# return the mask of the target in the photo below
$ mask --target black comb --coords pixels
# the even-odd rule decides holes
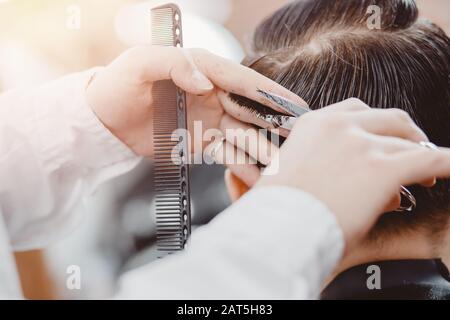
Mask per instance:
[[[153,130],[154,166],[155,204],[157,231],[157,246],[160,257],[183,249],[191,231],[190,188],[189,180],[188,149],[186,101],[185,92],[177,87],[170,79],[154,83],[152,90],[152,95],[154,102]],[[183,47],[181,13],[178,7],[172,3],[151,9],[152,45]]]

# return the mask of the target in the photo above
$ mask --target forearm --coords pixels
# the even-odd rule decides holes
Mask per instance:
[[[280,187],[262,187],[251,191],[207,225],[195,231],[192,236],[187,249],[183,252],[130,272],[123,277],[118,298],[161,299],[313,299],[318,297],[321,283],[331,271],[341,256],[344,244],[342,233],[334,217],[325,206],[308,194],[295,189]]]
[[[32,90],[8,92],[0,97],[0,183],[0,206],[14,250],[28,249],[43,246],[67,231],[79,218],[72,210],[82,196],[91,192],[102,182],[130,170],[138,163],[139,158],[110,133],[96,117],[87,104],[85,98],[85,89],[94,70],[69,76]]]

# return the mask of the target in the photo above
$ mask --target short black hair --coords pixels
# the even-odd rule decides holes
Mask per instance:
[[[431,141],[441,146],[450,147],[449,69],[450,53],[449,39],[445,32],[431,22],[418,19],[418,9],[414,0],[304,0],[292,2],[274,13],[257,27],[253,40],[252,50],[243,63],[272,79],[303,98],[312,109],[318,109],[354,96],[375,108],[399,108],[405,110],[427,134]],[[436,239],[447,228],[450,212],[450,179],[441,180],[431,189],[418,186],[409,187],[417,200],[417,207],[412,214],[388,214],[383,216],[373,230],[372,237],[384,232],[395,233],[423,227]],[[380,9],[380,28],[368,28],[368,20],[373,13],[368,8],[375,5]],[[242,100],[242,104],[261,112],[268,110]]]

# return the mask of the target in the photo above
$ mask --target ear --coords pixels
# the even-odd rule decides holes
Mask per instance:
[[[224,176],[225,180],[226,187],[231,201],[232,203],[236,201],[249,190],[249,187],[237,177],[232,173],[230,169],[226,169]]]

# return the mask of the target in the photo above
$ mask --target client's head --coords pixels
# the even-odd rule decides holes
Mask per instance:
[[[340,1],[318,0],[303,0],[290,3],[265,20],[256,30],[251,52],[244,61],[246,65],[267,76],[302,97],[312,109],[318,109],[351,97],[357,97],[372,107],[381,108],[399,108],[408,112],[434,143],[450,148],[450,105],[449,76],[450,50],[449,39],[441,29],[427,21],[418,20],[418,10],[413,0],[350,0]],[[417,208],[411,213],[390,213],[383,216],[371,232],[367,242],[380,244],[388,242],[394,237],[420,234],[434,245],[439,245],[448,229],[450,213],[450,180],[441,180],[431,189],[414,186],[410,188],[417,200]],[[242,99],[240,103],[263,114],[267,109]],[[380,8],[380,28],[376,28],[378,10],[371,11],[373,4]]]

